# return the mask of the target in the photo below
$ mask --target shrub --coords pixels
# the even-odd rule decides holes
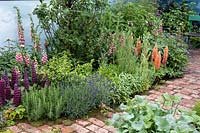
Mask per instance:
[[[48,76],[51,81],[58,82],[65,78],[65,76],[72,74],[76,74],[82,77],[84,77],[92,73],[92,65],[93,61],[92,59],[90,63],[80,64],[73,64],[73,62],[70,56],[67,52],[63,52],[54,56],[43,66],[39,69],[38,70],[39,73],[45,75],[49,74],[48,75]]]
[[[63,93],[64,101],[64,107],[65,105],[64,111],[64,115],[71,118],[75,118],[80,117],[87,114],[90,110],[97,107],[103,103],[104,104],[109,105],[112,101],[112,96],[114,89],[112,82],[97,74],[93,74],[95,75],[88,76],[84,79],[79,77],[75,75],[67,76],[64,80],[60,82],[60,87]]]
[[[162,99],[167,99],[160,103],[150,103],[149,101],[145,100],[145,97],[141,96],[135,96],[135,98],[127,102],[127,105],[121,105],[120,108],[124,111],[122,115],[116,114],[114,114],[112,119],[109,122],[109,124],[114,125],[115,129],[117,127],[119,132],[149,132],[147,133],[156,132],[161,132],[165,133],[174,132],[181,132],[188,133],[193,132],[198,133],[200,130],[200,117],[193,112],[191,111],[181,111],[180,109],[181,115],[180,117],[176,119],[175,117],[179,112],[180,111],[176,108],[179,103],[180,98],[175,97],[170,95],[164,94]],[[167,104],[168,109],[163,108],[163,105],[165,108]]]
[[[9,72],[9,76],[12,70],[13,66],[17,66],[17,61],[16,63],[15,57],[16,47],[13,46],[6,48],[6,45],[5,48],[1,48],[0,51],[0,74],[3,74],[5,69],[6,70]]]
[[[166,70],[163,70],[166,72],[165,77],[171,78],[175,77],[179,77],[183,75],[183,71],[185,67],[187,64],[188,59],[187,55],[188,53],[187,48],[187,44],[181,40],[174,37],[175,36],[167,35],[163,35],[157,38],[159,43],[157,44],[161,45],[158,47],[162,48],[166,46],[168,46],[169,50],[169,52]]]
[[[105,0],[100,1],[98,0],[88,0],[84,1],[80,1],[76,2],[68,1],[69,2],[61,1],[54,1],[47,3],[49,4],[43,2],[35,8],[34,12],[37,16],[40,22],[42,29],[48,34],[45,34],[47,39],[49,43],[48,48],[49,52],[57,52],[59,53],[66,50],[69,50],[73,57],[80,60],[84,63],[94,59],[98,58],[99,52],[101,51],[98,42],[98,38],[101,32],[101,28],[103,28],[103,24],[100,20],[100,18],[103,13],[103,11],[107,4]]]
[[[41,69],[37,70],[40,71],[38,72],[44,75],[48,74],[50,80],[53,81],[57,81],[57,82],[63,79],[72,69],[72,63],[71,59],[70,59],[68,54],[66,52],[62,52],[64,53],[61,53],[53,57],[48,61],[46,65],[42,66]]]
[[[61,92],[60,88],[52,86],[51,86],[48,88],[37,89],[34,87],[28,91],[25,91],[22,98],[22,105],[25,107],[26,111],[26,116],[28,119],[29,120],[36,120],[43,119],[47,118],[53,120],[51,119],[56,119],[60,117],[62,112],[63,112],[64,106],[63,102],[63,98],[61,95],[62,92]]]
[[[189,31],[189,15],[195,14],[193,13],[195,12],[191,9],[194,4],[194,2],[189,2],[185,0],[184,0],[180,3],[182,4],[179,4],[175,2],[173,2],[169,5],[163,10],[163,16],[162,14],[163,24],[164,26],[166,31],[170,33],[184,33]]]

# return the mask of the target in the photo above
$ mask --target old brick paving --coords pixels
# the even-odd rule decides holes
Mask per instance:
[[[165,84],[160,86],[158,90],[150,90],[150,94],[147,98],[152,101],[154,101],[160,96],[164,93],[168,93],[174,95],[179,95],[183,97],[182,101],[180,105],[181,108],[186,109],[190,109],[193,107],[196,100],[200,100],[200,50],[192,50],[191,53],[189,62],[184,75],[182,78],[175,79],[166,81],[166,83]],[[55,128],[59,128],[61,133],[73,133],[71,132],[80,133],[116,133],[116,129],[112,126],[108,126],[102,121],[98,119],[94,118],[90,118],[86,120],[76,120],[76,122],[70,126],[66,126],[63,124],[51,126],[47,125],[44,125],[36,128],[26,123],[20,123],[14,126],[9,127],[7,128],[13,131],[13,133],[41,133],[50,132]]]
[[[166,82],[164,85],[160,86],[158,90],[152,90],[150,91],[150,95],[148,95],[148,99],[152,101],[154,101],[164,93],[168,93],[174,95],[178,95],[182,97],[182,100],[179,106],[180,108],[185,109],[191,109],[194,105],[196,101],[196,100],[200,100],[200,50],[191,50],[190,53],[190,59],[188,64],[185,70],[184,76],[181,78],[170,80],[166,81]]]

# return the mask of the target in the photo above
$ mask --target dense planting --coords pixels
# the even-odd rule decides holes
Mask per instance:
[[[39,28],[43,30],[46,36],[46,40],[44,44],[40,44],[40,33],[38,33],[38,28],[34,24],[31,14],[29,14],[31,24],[31,45],[26,45],[24,37],[24,31],[19,9],[16,7],[18,22],[18,39],[16,47],[7,49],[0,50],[0,101],[2,122],[7,121],[6,125],[13,125],[15,120],[24,118],[32,121],[46,119],[51,120],[55,120],[62,117],[73,118],[79,118],[84,116],[94,109],[98,109],[102,105],[109,106],[124,103],[128,104],[122,108],[127,112],[120,116],[115,115],[111,123],[118,127],[123,132],[129,131],[136,132],[140,130],[145,132],[164,132],[181,130],[182,131],[198,130],[199,123],[192,118],[197,116],[193,112],[190,121],[186,118],[190,116],[186,111],[180,119],[176,120],[173,115],[177,110],[163,110],[159,104],[151,104],[142,98],[137,96],[134,100],[130,100],[137,94],[141,94],[160,81],[160,80],[182,76],[184,68],[187,62],[187,55],[186,44],[180,39],[166,32],[163,28],[163,19],[166,19],[167,14],[161,15],[154,4],[143,1],[129,2],[118,2],[110,4],[106,1],[90,0],[76,2],[68,1],[51,0],[48,4],[43,1],[35,8],[34,12],[37,16],[39,20]],[[185,130],[181,128],[181,124],[189,128]],[[168,26],[173,29],[173,26],[167,25]],[[15,117],[9,115],[13,113]]]

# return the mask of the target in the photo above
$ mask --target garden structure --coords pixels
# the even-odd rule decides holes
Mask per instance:
[[[190,48],[181,35],[188,32],[190,28],[189,15],[196,15],[186,0],[178,3],[174,2],[164,8],[157,3],[151,2],[145,0],[139,1],[114,1],[110,4],[105,0],[65,1],[55,0],[51,0],[48,4],[43,1],[34,9],[33,14],[29,14],[30,21],[31,43],[27,45],[24,35],[23,22],[20,13],[20,8],[14,7],[17,17],[18,41],[9,41],[9,46],[0,50],[0,124],[1,132],[26,133],[109,133],[151,133],[155,132],[160,133],[200,133],[200,50],[191,46],[200,47],[190,37],[191,41]],[[45,43],[41,44],[40,37],[41,29],[45,35]],[[39,21],[39,25],[35,26],[32,15],[36,15]]]

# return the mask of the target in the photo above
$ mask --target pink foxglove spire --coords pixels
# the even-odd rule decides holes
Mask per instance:
[[[48,61],[46,52],[43,52],[42,55],[42,59],[41,60],[44,65],[47,61]]]

